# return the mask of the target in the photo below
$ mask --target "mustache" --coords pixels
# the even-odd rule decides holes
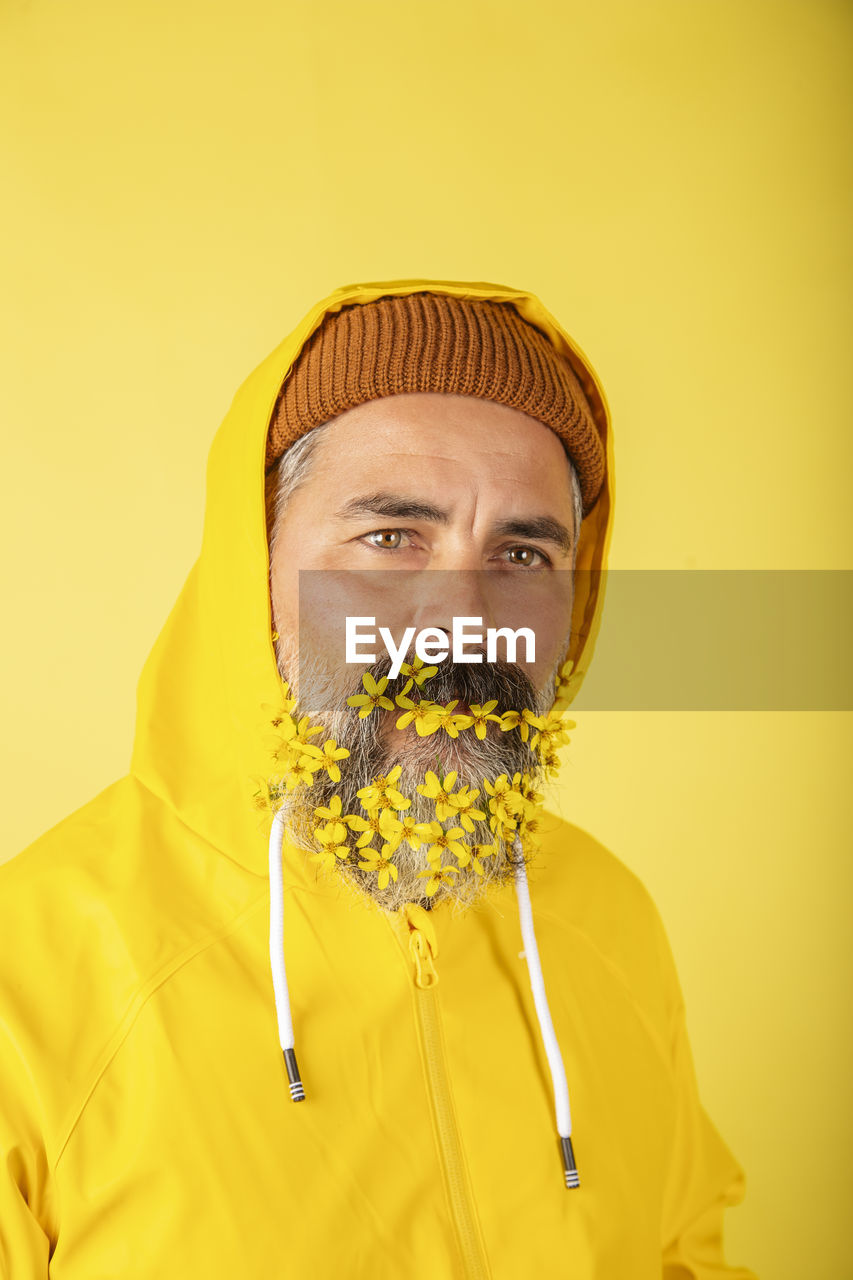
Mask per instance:
[[[424,664],[424,666],[437,665],[437,672],[419,684],[413,684],[408,696],[444,704],[454,700],[460,703],[481,705],[492,700],[497,701],[499,711],[528,709],[534,712],[544,699],[522,667],[502,660],[491,663],[459,663],[449,659],[437,664]],[[377,681],[389,676],[393,660],[387,654],[365,670]],[[389,679],[386,693],[401,693],[410,678],[402,673],[394,679]],[[358,693],[362,688],[361,673],[353,685],[352,693]]]

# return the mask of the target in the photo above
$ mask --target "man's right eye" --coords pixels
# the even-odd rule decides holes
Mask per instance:
[[[402,545],[403,535],[403,531],[398,529],[387,529],[385,530],[378,530],[365,535],[366,540],[372,545],[380,549],[387,550],[393,550],[397,549]]]

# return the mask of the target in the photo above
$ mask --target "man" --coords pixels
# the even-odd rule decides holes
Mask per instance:
[[[563,714],[588,665],[598,625],[612,508],[612,442],[604,397],[584,356],[533,296],[496,286],[408,281],[342,289],[318,305],[241,388],[211,450],[203,550],[142,674],[132,771],[2,869],[0,1013],[0,1257],[10,1277],[362,1276],[379,1277],[747,1277],[722,1261],[722,1209],[742,1197],[743,1176],[698,1101],[677,977],[658,914],[639,882],[589,835],[542,812],[541,787],[571,726]]]

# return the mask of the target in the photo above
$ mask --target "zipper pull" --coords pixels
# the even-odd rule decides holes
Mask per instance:
[[[434,927],[428,913],[421,907],[413,903],[407,903],[400,909],[409,931],[409,947],[415,969],[415,982],[420,989],[427,989],[436,985],[440,979],[433,963],[438,953],[438,943]]]

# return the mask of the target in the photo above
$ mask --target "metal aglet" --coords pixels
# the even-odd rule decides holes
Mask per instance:
[[[290,1086],[291,1099],[296,1102],[304,1100],[306,1097],[300,1075],[294,1049],[284,1049],[283,1053]]]
[[[579,1177],[575,1161],[572,1144],[570,1137],[560,1137],[562,1159],[565,1177],[565,1184],[568,1189],[575,1189],[579,1187]]]

